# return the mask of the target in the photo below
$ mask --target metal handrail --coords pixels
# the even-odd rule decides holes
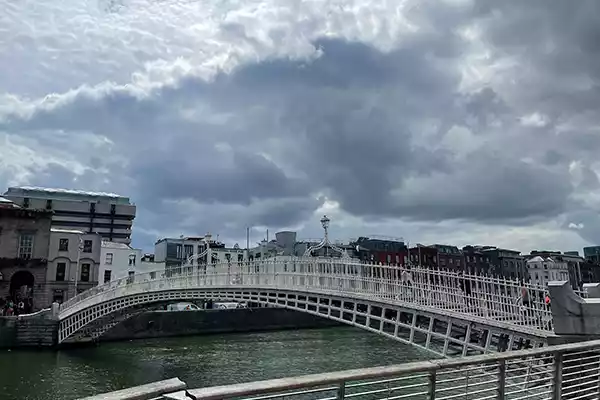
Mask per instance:
[[[467,377],[475,368],[466,367],[479,367],[483,370],[492,366],[497,370],[495,374],[485,373],[479,377],[492,377],[494,381],[479,382],[479,385],[495,383],[494,387],[482,391],[496,390],[498,393],[511,394],[530,391],[533,395],[519,398],[536,398],[542,388],[528,385],[526,378],[533,376],[538,378],[528,383],[547,381],[546,388],[558,393],[574,388],[591,379],[598,385],[600,353],[600,340],[533,349],[489,354],[464,358],[423,361],[397,365],[357,369],[251,382],[194,389],[165,395],[164,399],[181,400],[185,399],[208,400],[238,398],[279,393],[288,399],[290,390],[307,389],[336,385],[325,390],[338,389],[337,400],[346,396],[339,396],[339,388],[387,384],[390,391],[389,384],[396,381],[401,382],[401,377],[418,378],[428,377],[428,390],[434,393],[458,389],[454,387],[435,389],[435,381],[442,383],[461,383],[456,379],[438,379],[448,374],[458,374],[462,371]],[[578,378],[565,385],[557,377],[562,376],[562,370],[571,370],[580,366]],[[593,368],[589,370],[581,370],[581,360],[594,359]],[[513,372],[528,371],[532,365],[537,365],[537,372],[533,373],[526,372],[526,376],[518,376]],[[379,381],[352,385],[348,382],[369,381],[374,379]],[[403,385],[393,389],[406,389],[408,385]],[[398,376],[399,380],[386,379]],[[511,390],[517,386],[521,389]],[[272,399],[277,396],[267,396]],[[301,394],[306,392],[292,393]]]

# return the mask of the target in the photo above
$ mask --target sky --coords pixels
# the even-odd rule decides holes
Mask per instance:
[[[150,250],[158,237],[213,233],[229,244],[245,244],[246,227],[252,227],[251,242],[260,241],[266,233],[286,229],[297,230],[300,237],[321,237],[320,217],[326,213],[331,219],[331,237],[339,240],[377,234],[423,243],[496,245],[528,252],[535,249],[574,250],[600,242],[600,123],[600,3],[596,0],[479,0],[20,0],[0,0],[0,161],[0,191],[14,184],[114,192],[130,197],[137,204],[133,245]]]

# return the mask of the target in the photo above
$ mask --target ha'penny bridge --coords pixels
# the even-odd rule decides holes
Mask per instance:
[[[365,264],[352,259],[341,249],[329,242],[326,220],[324,241],[308,249],[303,257],[279,256],[251,262],[213,262],[209,245],[203,254],[192,256],[183,267],[134,275],[84,292],[64,303],[58,309],[59,343],[97,338],[113,326],[152,305],[194,300],[241,301],[284,308],[315,315],[382,335],[429,351],[435,360],[415,363],[199,389],[185,389],[185,384],[177,379],[152,384],[111,394],[120,398],[218,399],[235,398],[273,399],[278,397],[309,399],[341,399],[348,397],[375,399],[526,399],[599,398],[600,342],[582,342],[600,331],[598,288],[592,284],[585,293],[575,293],[566,282],[552,282],[548,288],[500,278],[407,266]],[[342,255],[338,258],[312,257],[311,253],[325,246]],[[552,299],[552,310],[544,301],[548,292]]]

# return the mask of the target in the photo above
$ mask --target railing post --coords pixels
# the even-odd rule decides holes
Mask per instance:
[[[505,398],[506,371],[506,361],[504,360],[499,360],[498,363],[498,371],[497,394],[497,399],[500,400],[504,400]]]
[[[436,396],[436,371],[434,370],[430,372],[428,379],[429,379],[428,392],[428,399],[431,400],[435,400]]]
[[[562,381],[563,359],[563,353],[559,352],[554,354],[553,372],[552,387],[552,400],[560,400],[562,396]]]
[[[340,382],[339,386],[338,386],[336,398],[338,400],[344,400],[345,396],[345,382]]]

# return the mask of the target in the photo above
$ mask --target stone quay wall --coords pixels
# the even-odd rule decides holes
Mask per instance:
[[[250,308],[248,309],[237,309],[221,310],[217,309],[197,311],[180,311],[176,312],[156,311],[142,313],[132,317],[110,329],[101,337],[99,341],[109,341],[191,335],[230,333],[240,333],[275,330],[320,328],[324,327],[339,326],[337,322],[309,314],[280,308]]]
[[[30,347],[47,348],[55,346],[57,342],[58,332],[58,321],[52,317],[52,312],[49,310],[43,310],[34,314],[20,316],[0,317],[0,348],[11,348]]]
[[[99,341],[111,341],[206,334],[237,333],[274,330],[319,328],[339,325],[339,323],[320,317],[300,312],[278,308],[253,308],[249,309],[210,310],[169,312],[163,311],[148,311],[135,315],[110,329],[101,337]],[[58,323],[51,310],[44,310],[35,314],[13,317],[0,317],[0,348],[22,348],[27,347],[52,348],[57,346]]]

